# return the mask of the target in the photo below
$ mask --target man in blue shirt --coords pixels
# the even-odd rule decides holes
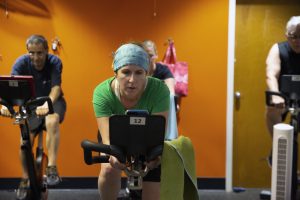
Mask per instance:
[[[30,132],[33,134],[39,133],[44,129],[47,131],[46,142],[48,153],[48,166],[46,170],[47,180],[48,185],[57,185],[61,180],[58,174],[56,164],[59,141],[59,124],[63,121],[66,110],[66,103],[63,97],[63,94],[61,86],[62,63],[60,59],[56,56],[48,53],[48,42],[42,35],[32,35],[27,39],[26,44],[28,54],[20,56],[14,64],[12,70],[12,75],[28,75],[33,76],[35,84],[36,97],[45,96],[49,96],[53,104],[54,113],[50,114],[45,117],[45,123],[37,117],[33,117],[29,119],[29,124]],[[17,191],[17,196],[19,197],[26,196],[26,187],[28,187],[28,175],[24,161],[25,156],[21,154],[23,174],[23,178]],[[44,104],[36,108],[36,112],[37,116],[42,116],[47,114],[49,112],[47,101]],[[4,105],[1,109],[2,116],[11,116],[7,109]]]

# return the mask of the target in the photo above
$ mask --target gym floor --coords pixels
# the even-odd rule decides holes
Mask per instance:
[[[228,193],[223,190],[199,190],[199,192],[200,200],[258,200],[260,199],[260,195],[261,189],[246,189],[245,191],[237,193],[233,192]],[[81,199],[88,200],[98,200],[99,198],[98,191],[95,189],[49,189],[49,193],[48,200],[83,200]],[[12,190],[0,190],[0,199],[7,200],[15,200],[15,192]],[[122,190],[120,195],[122,195]]]

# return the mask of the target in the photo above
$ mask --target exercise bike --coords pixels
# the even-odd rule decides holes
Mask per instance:
[[[107,145],[102,143],[98,143],[87,140],[82,141],[81,145],[84,151],[84,157],[85,163],[89,165],[97,163],[109,163],[109,156],[114,156],[122,163],[126,165],[124,171],[127,177],[127,193],[122,199],[142,199],[141,194],[143,177],[147,175],[149,169],[144,165],[144,161],[150,161],[162,155],[164,141],[165,125],[165,119],[163,116],[153,115],[147,115],[146,112],[138,110],[129,110],[126,115],[112,115],[109,119],[110,145]],[[92,154],[92,152],[96,152],[100,154]]]
[[[0,104],[6,106],[11,114],[14,120],[14,124],[19,126],[21,132],[22,142],[21,147],[21,151],[25,157],[26,167],[28,171],[29,181],[29,187],[23,199],[34,200],[46,200],[48,195],[47,184],[45,178],[45,172],[48,162],[48,158],[44,151],[43,146],[43,131],[41,131],[37,134],[38,138],[38,143],[35,156],[33,150],[33,144],[31,143],[28,122],[28,118],[35,115],[33,112],[32,108],[39,106],[47,102],[49,109],[48,115],[53,113],[52,100],[48,97],[42,97],[34,98],[35,94],[33,82],[33,77],[29,76],[0,76]],[[18,107],[17,112],[14,107]]]
[[[300,130],[299,128],[300,110],[300,75],[283,75],[281,79],[281,87],[280,92],[266,91],[266,104],[269,106],[276,106],[271,102],[272,96],[278,96],[284,99],[284,111],[282,115],[282,121],[284,121],[287,115],[290,114],[290,119],[289,123],[293,128],[293,133],[294,137],[293,142],[292,168],[291,191],[291,196],[292,200],[295,200],[297,195],[298,181],[297,173],[298,153],[298,134]]]

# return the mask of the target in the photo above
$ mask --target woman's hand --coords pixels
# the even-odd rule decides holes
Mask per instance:
[[[109,161],[109,162],[113,168],[117,169],[122,170],[126,168],[126,165],[121,163],[116,157],[112,156],[110,156]]]
[[[158,156],[157,158],[148,162],[145,162],[145,164],[149,170],[151,170],[158,167],[161,163],[161,156]]]

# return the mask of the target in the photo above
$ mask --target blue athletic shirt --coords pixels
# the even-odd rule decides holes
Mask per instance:
[[[11,74],[14,75],[29,75],[33,76],[33,77],[35,84],[36,97],[44,96],[48,96],[50,93],[52,87],[57,85],[60,86],[61,84],[62,64],[61,59],[56,56],[51,54],[47,54],[46,60],[44,68],[40,71],[36,70],[32,64],[29,55],[24,55],[18,58],[14,64],[12,70]],[[61,93],[61,97],[63,95],[62,91]]]

